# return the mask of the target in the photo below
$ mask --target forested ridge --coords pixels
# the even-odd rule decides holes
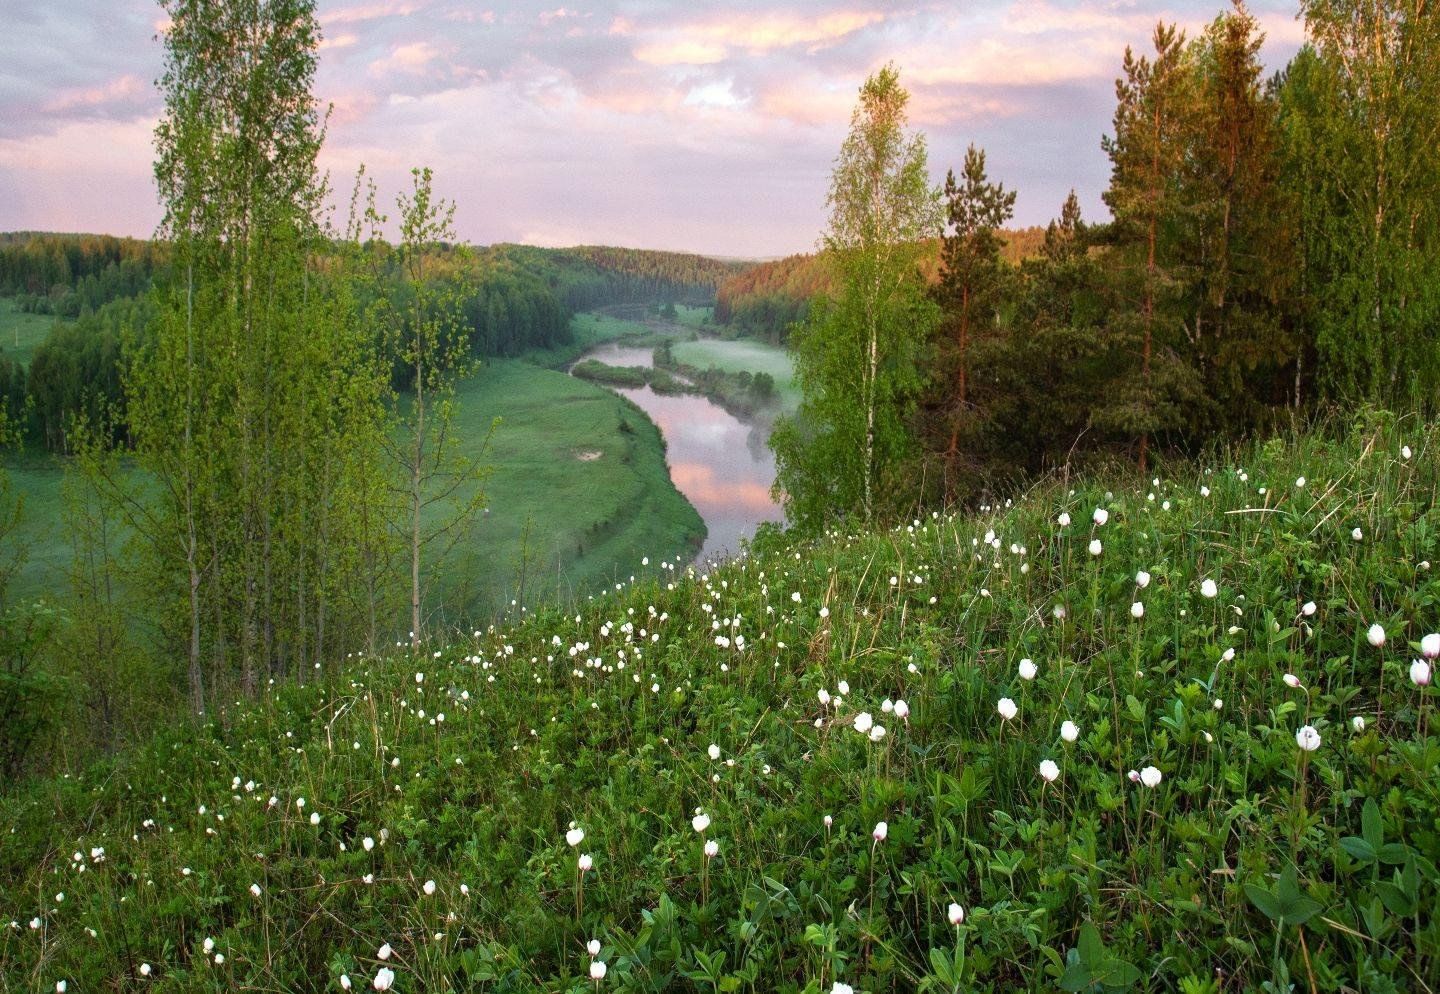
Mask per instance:
[[[0,234],[0,297],[12,297],[20,311],[57,317],[52,333],[34,351],[28,366],[7,355],[0,340],[0,406],[27,443],[54,452],[68,452],[66,422],[77,414],[92,422],[108,411],[115,437],[126,437],[121,370],[127,346],[142,344],[154,314],[149,295],[156,275],[168,264],[165,242],[91,235],[15,232]],[[711,305],[720,282],[746,270],[750,265],[691,254],[595,246],[555,249],[501,243],[461,253],[448,246],[435,247],[437,274],[465,281],[462,310],[475,357],[505,357],[572,344],[571,318],[578,312],[610,305],[667,302]]]

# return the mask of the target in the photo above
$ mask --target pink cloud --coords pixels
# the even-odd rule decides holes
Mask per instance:
[[[846,10],[811,16],[786,11],[755,14],[733,14],[685,24],[667,30],[647,33],[650,40],[635,49],[634,54],[639,61],[656,65],[709,64],[721,61],[734,52],[762,55],[773,51],[802,46],[812,53],[884,20],[886,15],[880,11]],[[609,29],[612,35],[629,35],[634,31],[631,23],[618,17]]]
[[[358,37],[352,33],[345,33],[332,36],[322,37],[319,47],[321,51],[351,47],[357,43]]]
[[[409,15],[415,12],[421,6],[413,0],[378,0],[378,2],[366,3],[333,11],[321,16],[322,23],[326,25],[334,25],[363,22],[383,18]]]
[[[61,113],[69,111],[101,108],[107,105],[131,103],[142,100],[152,92],[149,84],[132,74],[125,74],[97,87],[81,88],[62,92],[45,105],[45,111],[52,113]]]
[[[429,42],[421,41],[399,45],[387,55],[370,63],[368,68],[371,75],[380,76],[391,74],[406,74],[413,75],[425,73],[434,62],[442,57],[442,52]]]

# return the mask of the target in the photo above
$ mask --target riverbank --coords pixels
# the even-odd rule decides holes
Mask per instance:
[[[761,523],[782,521],[784,512],[772,495],[776,467],[768,445],[769,431],[785,406],[770,371],[725,370],[714,365],[702,369],[675,361],[673,352],[678,346],[706,342],[706,349],[746,348],[749,343],[731,343],[709,338],[676,341],[671,336],[652,349],[631,336],[595,346],[571,367],[572,375],[602,383],[636,403],[658,424],[666,440],[671,480],[704,519],[709,533],[699,557],[703,560],[736,555]],[[786,361],[784,381],[789,386],[788,358],[776,349],[779,359]]]

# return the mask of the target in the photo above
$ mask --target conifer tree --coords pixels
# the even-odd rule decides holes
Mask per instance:
[[[987,326],[993,328],[1005,270],[1001,257],[1002,241],[997,231],[1012,217],[1016,193],[987,180],[984,151],[972,145],[966,151],[959,183],[952,171],[948,172],[944,188],[948,229],[942,239],[940,280],[935,292],[943,311],[940,345],[943,399],[940,404],[945,413],[949,432],[942,451],[946,501],[953,497],[961,439],[972,419],[969,393],[971,337]]]
[[[1116,81],[1117,107],[1113,120],[1114,134],[1101,142],[1112,163],[1111,185],[1103,196],[1114,217],[1112,234],[1119,256],[1125,305],[1116,315],[1115,329],[1127,344],[1130,355],[1114,381],[1107,402],[1095,412],[1097,423],[1136,438],[1138,467],[1145,472],[1150,439],[1156,432],[1180,426],[1192,415],[1192,402],[1199,399],[1177,348],[1180,323],[1174,307],[1178,280],[1164,235],[1175,217],[1177,180],[1186,153],[1185,133],[1189,78],[1184,67],[1184,35],[1173,26],[1160,23],[1153,32],[1154,58],[1138,57],[1127,46],[1121,78]]]

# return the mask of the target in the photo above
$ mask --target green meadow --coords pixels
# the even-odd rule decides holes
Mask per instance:
[[[676,361],[703,369],[713,367],[729,372],[769,373],[775,380],[776,389],[785,410],[794,411],[800,402],[800,387],[794,373],[793,363],[786,349],[751,340],[726,340],[714,338],[702,338],[691,341],[678,342],[672,347]]]
[[[486,461],[491,473],[483,485],[489,504],[432,572],[438,579],[428,598],[438,619],[459,624],[493,616],[510,602],[570,602],[635,572],[643,558],[688,560],[705,536],[703,522],[670,481],[660,432],[641,410],[611,391],[562,373],[517,360],[496,360],[457,386],[456,436],[466,457],[480,452],[489,439]],[[66,592],[66,572],[73,554],[64,520],[63,461],[49,456],[17,460],[7,467],[11,485],[24,502],[21,532],[26,559],[10,590],[15,599],[54,599]],[[495,417],[501,420],[492,437],[490,426]],[[444,508],[430,508],[437,522]]]
[[[22,365],[28,365],[36,347],[42,343],[57,320],[53,316],[28,313],[19,310],[14,299],[0,297],[0,355],[14,359]]]

